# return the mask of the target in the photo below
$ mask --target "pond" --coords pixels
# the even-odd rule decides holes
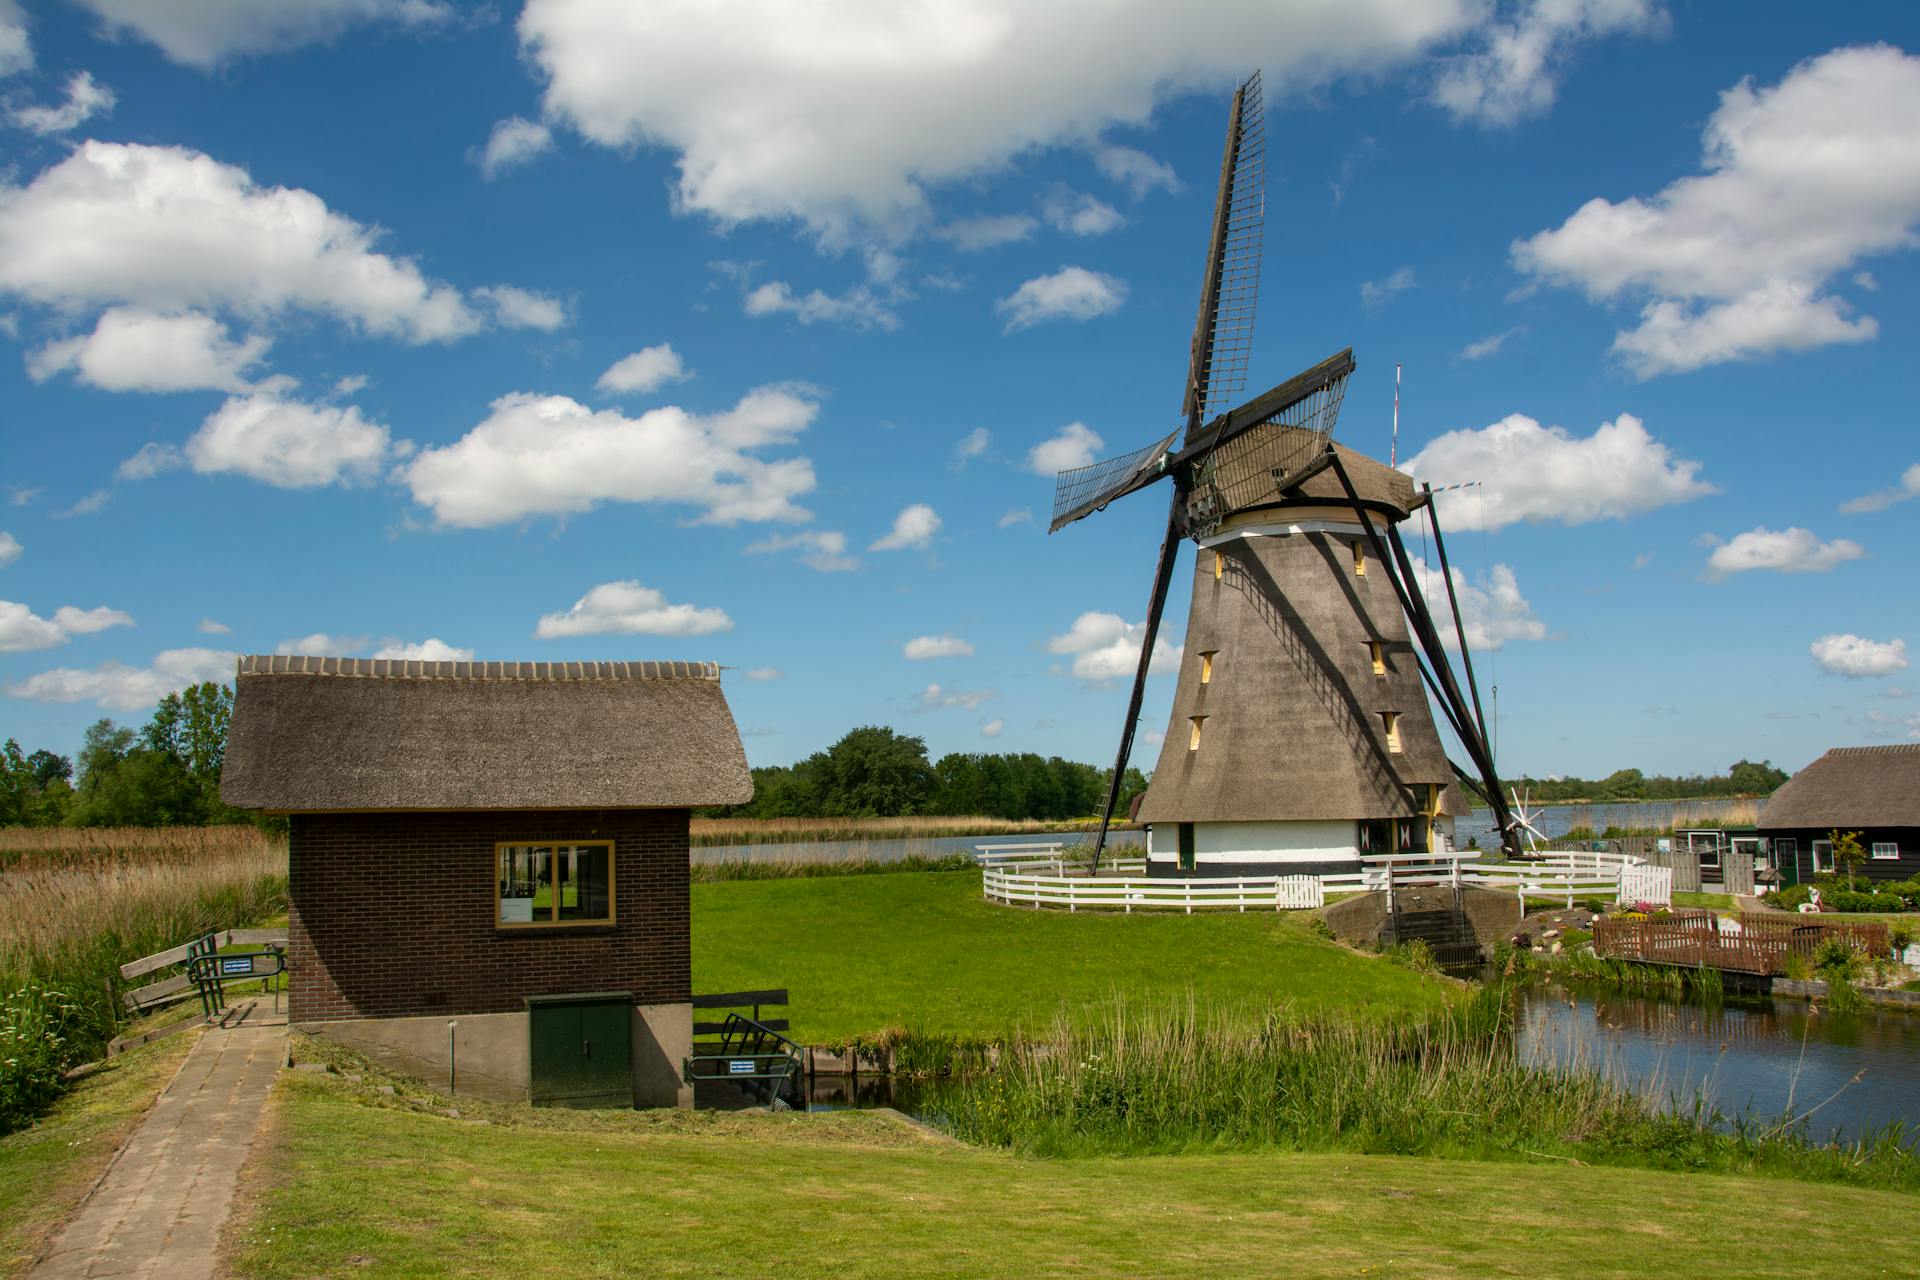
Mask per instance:
[[[1541,981],[1519,989],[1515,1025],[1516,1050],[1527,1060],[1545,1065],[1598,1070],[1664,1104],[1690,1107],[1696,1094],[1727,1116],[1742,1114],[1769,1120],[1805,1115],[1812,1138],[1851,1140],[1902,1122],[1905,1146],[1920,1146],[1920,1015],[1882,1011],[1836,1014],[1800,1001],[1755,999],[1700,1003],[1565,987]],[[892,1107],[917,1116],[936,1109],[943,1083],[902,1078],[820,1076],[810,1082],[809,1110]]]
[[[1517,1048],[1532,1061],[1594,1068],[1665,1100],[1691,1100],[1698,1091],[1720,1112],[1770,1118],[1805,1114],[1812,1136],[1853,1139],[1900,1121],[1906,1125],[1905,1145],[1920,1143],[1920,1016],[1897,1011],[1839,1013],[1793,999],[1729,999],[1723,1003],[1685,1001],[1542,983],[1522,988],[1516,1020]]]

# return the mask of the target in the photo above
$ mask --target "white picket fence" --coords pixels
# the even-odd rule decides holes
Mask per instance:
[[[1188,914],[1198,910],[1285,910],[1317,908],[1325,903],[1320,878],[1312,875],[1187,879],[1122,876],[1091,878],[1083,876],[1049,875],[990,867],[983,871],[984,897],[1010,905],[1131,912],[1138,910],[1181,910]]]
[[[1492,864],[1469,860],[1479,853],[1365,855],[1361,871],[1341,874],[1240,877],[1147,877],[1144,857],[1109,862],[1113,874],[1093,878],[1065,874],[1062,860],[1030,852],[1020,859],[1014,846],[999,846],[1005,856],[988,860],[982,848],[983,892],[987,899],[1014,905],[1098,910],[1177,909],[1190,913],[1205,909],[1268,910],[1310,909],[1322,906],[1328,893],[1384,890],[1390,866],[1395,888],[1459,885],[1515,891],[1525,912],[1527,898],[1564,899],[1569,908],[1578,897],[1599,897],[1618,901],[1669,904],[1672,898],[1672,869],[1650,866],[1634,855],[1588,851],[1558,852],[1530,862]]]

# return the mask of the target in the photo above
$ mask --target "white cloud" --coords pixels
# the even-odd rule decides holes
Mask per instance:
[[[18,105],[9,111],[9,118],[14,125],[44,136],[70,132],[94,116],[110,113],[118,100],[110,88],[95,81],[89,72],[83,70],[74,74],[68,81],[65,102],[58,106]]]
[[[334,382],[331,394],[337,397],[351,397],[371,384],[371,380],[367,375],[355,374],[340,377]]]
[[[486,179],[491,180],[508,170],[526,164],[552,148],[553,134],[546,125],[515,116],[496,121],[484,149],[472,157]]]
[[[108,504],[112,496],[111,491],[106,489],[98,489],[84,496],[67,508],[53,513],[53,518],[60,519],[89,516],[97,513]]]
[[[595,411],[567,397],[514,392],[493,402],[489,417],[452,445],[424,450],[401,470],[399,477],[444,526],[483,527],[541,516],[585,512],[606,501],[681,503],[703,508],[699,522],[726,524],[742,521],[803,520],[809,515],[792,500],[816,487],[812,464],[803,457],[767,462],[746,452],[767,445],[787,444],[815,418],[819,406],[808,388],[767,386],[748,392],[731,411],[700,417],[675,406],[658,407],[632,419],[615,409]]]
[[[843,324],[853,328],[893,330],[900,321],[890,303],[865,285],[859,285],[836,297],[817,289],[798,296],[787,282],[775,281],[758,286],[744,296],[744,313],[752,318],[791,313],[801,324],[830,323]]]
[[[335,635],[327,633],[314,633],[285,640],[276,645],[274,652],[280,655],[314,656],[321,657],[344,657],[352,655],[365,648],[371,643],[371,637],[363,635],[357,636]]]
[[[1476,651],[1498,650],[1509,640],[1545,640],[1548,631],[1518,587],[1516,576],[1507,564],[1495,564],[1479,584],[1474,583],[1457,567],[1451,568],[1455,595],[1458,601],[1469,647]],[[1417,580],[1436,621],[1442,643],[1450,650],[1459,650],[1459,635],[1454,626],[1445,578],[1437,567],[1430,567],[1422,556],[1411,558]]]
[[[680,356],[670,344],[663,343],[638,350],[614,363],[597,380],[596,389],[610,394],[649,393],[670,382],[680,381],[690,376]]]
[[[149,479],[184,465],[184,459],[179,449],[170,443],[149,442],[122,462],[115,471],[116,481],[139,481]]]
[[[227,625],[211,618],[202,618],[197,625],[197,630],[203,634],[216,635],[228,635],[233,633],[233,629]]]
[[[475,649],[452,646],[438,639],[431,637],[419,643],[405,643],[390,640],[372,654],[375,659],[464,662],[473,660]]]
[[[1137,149],[1115,145],[1100,145],[1094,151],[1095,163],[1100,172],[1110,180],[1127,188],[1136,201],[1158,188],[1174,193],[1181,188],[1173,167]]]
[[[1849,514],[1869,513],[1882,510],[1920,495],[1920,462],[1905,469],[1895,486],[1851,499],[1841,505],[1840,511]]]
[[[952,243],[961,252],[978,252],[1027,239],[1039,224],[1034,219],[1025,215],[997,215],[955,220],[946,224],[935,233],[936,237]]]
[[[134,620],[128,613],[103,606],[85,610],[72,606],[58,607],[50,619],[36,615],[25,605],[0,599],[0,653],[19,652],[50,648],[65,644],[75,635],[91,634],[116,626],[132,626]]]
[[[236,57],[285,50],[332,39],[351,25],[364,22],[388,22],[416,28],[450,20],[457,10],[443,0],[220,0],[76,0],[98,17],[103,33],[113,37],[132,36],[155,44],[173,62],[207,70]]]
[[[896,517],[890,532],[870,545],[868,551],[886,551],[929,548],[933,536],[941,526],[941,519],[929,504],[917,503],[905,507]]]
[[[19,559],[24,551],[22,545],[10,532],[0,531],[0,568],[11,564]]]
[[[372,333],[425,342],[455,338],[480,328],[481,320],[455,287],[427,279],[413,262],[372,251],[378,232],[331,210],[316,194],[295,188],[257,186],[245,170],[189,149],[87,141],[24,187],[0,186],[0,289],[61,308],[127,303],[161,311],[224,307],[253,318],[297,308],[327,314]]]
[[[991,436],[987,428],[976,427],[956,445],[956,458],[961,465],[972,459],[983,455],[990,446]]]
[[[0,0],[0,79],[30,69],[34,62],[30,37],[24,15],[14,0]]]
[[[1527,326],[1521,325],[1466,345],[1460,353],[1461,359],[1474,360],[1486,358],[1498,354],[1508,340],[1524,332]]]
[[[497,322],[505,328],[529,328],[552,332],[566,324],[565,307],[556,299],[512,286],[481,286],[473,290],[474,295],[488,304]]]
[[[851,572],[861,568],[860,559],[846,555],[847,542],[845,534],[837,531],[811,530],[789,535],[774,535],[745,547],[742,554],[764,554],[795,550],[801,551],[800,562],[820,572]]]
[[[1145,630],[1145,622],[1129,624],[1119,615],[1091,610],[1078,616],[1066,633],[1049,637],[1047,648],[1049,653],[1074,655],[1070,670],[1073,676],[1093,682],[1103,682],[1132,677],[1138,666]],[[1157,638],[1148,673],[1157,675],[1177,672],[1184,646],[1169,644],[1163,631]]]
[[[733,620],[720,608],[668,603],[660,591],[646,587],[634,579],[600,584],[592,588],[566,612],[542,615],[536,627],[535,637],[545,639],[604,634],[636,634],[677,636],[700,636],[733,629]]]
[[[1738,572],[1766,570],[1788,573],[1825,573],[1841,563],[1861,558],[1866,553],[1860,544],[1844,538],[1822,543],[1813,533],[1803,528],[1791,527],[1778,532],[1760,526],[1717,546],[1709,557],[1707,575],[1713,581]]]
[[[1863,257],[1908,247],[1920,216],[1920,60],[1885,44],[1838,49],[1798,65],[1776,86],[1757,88],[1748,80],[1725,92],[1705,131],[1702,173],[1677,180],[1652,197],[1589,201],[1562,224],[1511,246],[1514,265],[1537,281],[1580,288],[1596,301],[1646,296],[1640,327],[1617,334],[1613,348],[1641,377],[1839,342],[1866,341],[1878,331],[1872,317],[1850,318],[1847,303],[1822,291]]]
[[[1001,735],[1005,726],[1004,719],[997,718],[985,722],[980,727],[980,736],[987,738],[995,738]]]
[[[1480,481],[1479,497],[1469,491],[1438,496],[1448,525],[1497,529],[1521,521],[1575,525],[1603,519],[1620,519],[1716,492],[1714,486],[1697,478],[1701,463],[1674,459],[1668,447],[1651,436],[1638,418],[1624,412],[1586,437],[1576,437],[1558,425],[1549,427],[1518,413],[1482,429],[1461,429],[1438,436],[1402,466],[1404,470],[1437,488]]]
[[[186,443],[183,452],[194,470],[204,474],[234,472],[281,488],[309,488],[338,483],[368,482],[377,477],[392,445],[387,427],[364,419],[357,406],[310,404],[263,392],[230,398],[210,416]]]
[[[227,327],[214,317],[200,313],[162,314],[131,305],[107,309],[98,319],[92,332],[48,344],[26,357],[29,376],[38,383],[70,369],[79,381],[110,391],[165,392],[199,390],[243,391],[249,386],[245,372],[264,357],[272,341],[263,335],[251,335],[242,341],[229,341]]]
[[[237,653],[201,648],[186,648],[158,652],[149,667],[135,667],[112,661],[91,669],[62,668],[44,672],[5,686],[7,696],[46,703],[94,702],[106,709],[125,712],[149,708],[167,694],[206,681],[231,681],[238,658]]]
[[[926,636],[916,637],[906,642],[903,648],[904,657],[910,660],[925,660],[949,657],[961,657],[972,656],[974,652],[973,646],[965,640],[947,633],[936,636]]]
[[[1055,435],[1030,450],[1027,459],[1027,469],[1033,473],[1051,478],[1058,472],[1091,465],[1104,445],[1103,439],[1084,424],[1076,421],[1065,426]]]
[[[1128,295],[1128,285],[1117,277],[1075,266],[1065,266],[1055,273],[1034,278],[1025,282],[1012,294],[995,302],[995,311],[1007,317],[1003,332],[1012,333],[1046,321],[1064,319],[1083,321],[1118,311]]]
[[[1121,226],[1125,218],[1110,205],[1089,194],[1074,192],[1063,187],[1054,187],[1042,199],[1042,213],[1048,224],[1057,230],[1080,236],[1093,236],[1105,234]]]
[[[1821,636],[1812,643],[1810,651],[1817,665],[1828,673],[1851,678],[1886,676],[1909,667],[1904,638],[1879,643],[1847,632]]]
[[[1000,516],[997,522],[997,528],[1004,529],[1033,520],[1032,512],[1025,508],[1015,508],[1007,511]]]
[[[957,708],[972,711],[990,701],[996,700],[1001,696],[998,691],[990,688],[975,690],[948,690],[936,683],[927,685],[918,696],[919,709],[925,711]]]
[[[768,681],[782,678],[784,673],[777,668],[769,667],[759,667],[746,670],[743,674],[746,679],[753,681]]]
[[[1362,302],[1370,306],[1379,306],[1396,294],[1416,287],[1417,282],[1415,269],[1410,265],[1402,265],[1383,280],[1362,282],[1359,290]]]
[[[1144,0],[1068,6],[989,0],[963,5],[788,4],[751,0],[679,8],[585,0],[531,0],[517,24],[523,52],[544,80],[543,115],[610,149],[660,145],[677,153],[676,207],[730,224],[752,219],[797,220],[825,242],[843,241],[864,230],[900,233],[925,222],[928,189],[1000,170],[1017,155],[1050,146],[1092,143],[1110,125],[1142,125],[1159,103],[1195,89],[1213,93],[1254,66],[1264,66],[1269,87],[1308,90],[1349,73],[1371,74],[1403,63],[1483,22],[1482,6],[1461,0],[1361,0],[1317,7],[1242,0],[1208,6],[1204,21],[1184,7]]]
[[[1658,0],[1539,0],[1511,12],[1512,20],[1490,22],[1483,35],[1486,48],[1450,59],[1434,88],[1434,101],[1456,119],[1492,126],[1512,126],[1522,119],[1544,113],[1555,101],[1558,84],[1575,42],[1618,33],[1653,34],[1665,31],[1667,18]]]

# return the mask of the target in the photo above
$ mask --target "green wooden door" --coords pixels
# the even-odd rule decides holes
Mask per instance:
[[[631,1052],[632,1016],[631,998],[624,995],[538,997],[528,999],[532,1100],[536,1104],[585,1108],[632,1106]]]

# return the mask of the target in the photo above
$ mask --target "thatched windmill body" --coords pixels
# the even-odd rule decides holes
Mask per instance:
[[[1331,440],[1353,359],[1350,348],[1237,407],[1226,408],[1245,385],[1259,277],[1264,206],[1264,142],[1257,74],[1235,93],[1185,396],[1185,426],[1140,450],[1058,475],[1051,532],[1084,518],[1126,494],[1166,481],[1171,498],[1139,660],[1095,856],[1099,857],[1131,746],[1160,621],[1183,537],[1196,542],[1192,602],[1176,693],[1159,760],[1138,817],[1150,825],[1149,869],[1160,874],[1235,875],[1353,871],[1364,856],[1444,849],[1463,795],[1453,782],[1471,777],[1488,797],[1508,848],[1516,852],[1511,819],[1495,772],[1449,576],[1448,591],[1470,701],[1462,689],[1397,528],[1432,498],[1406,475]],[[1456,766],[1444,750],[1427,695],[1429,691],[1471,762]],[[1450,573],[1436,524],[1434,531],[1443,576]]]

